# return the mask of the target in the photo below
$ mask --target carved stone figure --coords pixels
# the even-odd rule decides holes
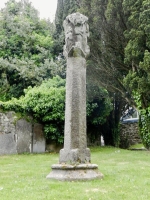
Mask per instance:
[[[65,32],[65,40],[64,51],[64,55],[66,58],[69,57],[76,57],[80,56],[85,57],[89,54],[90,50],[88,45],[87,44],[87,37],[89,37],[89,27],[87,23],[88,19],[87,17],[79,13],[76,13],[69,15],[66,19],[63,24]]]

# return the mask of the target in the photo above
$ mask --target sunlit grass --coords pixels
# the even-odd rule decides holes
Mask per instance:
[[[150,151],[133,151],[125,150],[114,148],[109,148],[103,147],[105,148],[91,148],[92,156],[91,154],[92,163],[98,164],[100,170],[104,175],[104,180],[96,180],[84,182],[64,182],[48,180],[46,179],[46,175],[50,173],[50,165],[58,163],[59,154],[40,154],[22,155],[0,156],[0,200],[143,200],[150,200]]]
[[[142,149],[141,150],[145,149],[144,145],[142,143],[140,144],[141,143],[130,146],[129,150],[130,149],[136,149],[134,150],[138,149]]]

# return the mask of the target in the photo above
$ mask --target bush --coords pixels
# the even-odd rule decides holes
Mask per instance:
[[[20,112],[26,114],[30,114],[36,120],[44,125],[44,132],[47,139],[55,141],[57,143],[63,143],[64,131],[65,107],[65,80],[57,76],[52,79],[45,81],[39,86],[31,87],[31,86],[24,90],[25,95],[20,97],[19,99],[13,98],[9,101],[5,102],[1,102],[2,108],[6,110],[12,110],[16,112]],[[98,98],[88,100],[87,105],[87,125],[89,130],[92,128],[93,131],[94,128],[95,132],[92,131],[90,138],[91,137],[96,141],[98,133],[100,136],[99,129],[99,125],[103,124],[106,120],[106,118],[111,110],[112,109],[112,105],[109,98]],[[108,97],[107,92],[101,89],[99,94],[104,93]]]
[[[64,112],[65,108],[65,80],[60,78],[61,77],[57,76],[52,79],[45,81],[38,87],[27,87],[29,88],[23,91],[25,91],[25,95],[18,99],[14,98],[11,100],[7,102],[1,102],[3,109],[8,110],[13,110],[17,112],[26,113],[28,113],[34,117],[37,121],[41,122],[44,126],[44,130],[46,138],[54,140],[58,143],[62,143],[63,141]]]

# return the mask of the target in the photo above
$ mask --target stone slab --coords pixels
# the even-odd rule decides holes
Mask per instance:
[[[13,154],[17,153],[16,148],[16,146],[15,137],[13,133],[8,133],[10,134],[0,134],[0,155],[9,154]]]
[[[17,121],[16,126],[17,142],[17,152],[20,153],[28,152],[29,154],[31,151],[31,144],[32,146],[31,142],[32,128],[32,124],[28,122],[24,119],[21,119]]]
[[[44,153],[45,151],[45,143],[46,143],[43,130],[43,126],[41,124],[35,123],[33,127],[33,150],[32,148],[33,153]]]

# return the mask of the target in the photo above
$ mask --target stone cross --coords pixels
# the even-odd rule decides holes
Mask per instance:
[[[98,170],[98,165],[90,163],[90,151],[87,147],[86,124],[86,58],[90,51],[87,43],[87,39],[89,36],[89,27],[87,23],[88,19],[87,17],[79,13],[73,13],[67,17],[63,24],[65,33],[65,37],[64,54],[67,60],[67,65],[66,88],[66,95],[65,118],[65,123],[64,148],[60,150],[59,164],[52,165],[52,172],[46,177],[48,178],[62,180],[84,180],[98,178],[102,178],[103,176]]]
[[[60,152],[60,163],[90,163],[90,151],[87,147],[86,134],[86,62],[85,57],[90,53],[89,47],[87,44],[87,38],[89,35],[89,28],[87,22],[88,18],[80,13],[75,13],[68,16],[64,22],[65,38],[64,54],[67,60],[67,65],[66,88],[66,96],[65,119],[65,129],[64,144],[64,148]]]

